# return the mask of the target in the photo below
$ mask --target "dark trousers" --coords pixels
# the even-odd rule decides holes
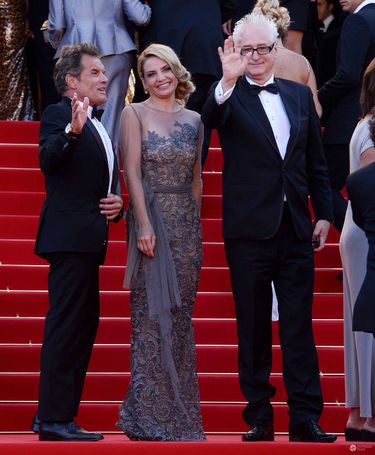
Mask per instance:
[[[275,394],[275,389],[269,382],[272,364],[272,295],[271,282],[274,281],[279,307],[279,333],[283,362],[283,378],[287,393],[291,427],[310,419],[318,420],[323,408],[317,355],[312,332],[312,303],[314,266],[311,241],[300,241],[296,236],[286,203],[281,224],[276,235],[269,240],[225,239],[225,249],[230,270],[232,286],[236,309],[238,344],[239,377],[241,389],[248,403],[243,413],[244,420],[249,424],[273,421],[273,412],[270,400]]]
[[[39,416],[42,421],[70,421],[77,415],[87,369],[99,322],[99,265],[102,255],[90,253],[54,253],[47,256],[50,266],[48,279],[49,309],[45,320],[44,337],[41,355],[41,366],[39,400]]]
[[[336,229],[341,233],[343,226],[347,207],[347,203],[341,192],[345,185],[346,179],[349,174],[349,144],[325,144],[324,149],[327,162],[328,168],[332,191],[332,196],[334,219],[333,223]]]

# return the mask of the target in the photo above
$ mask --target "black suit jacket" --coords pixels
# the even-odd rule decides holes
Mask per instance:
[[[327,144],[348,144],[361,114],[359,99],[362,76],[364,71],[370,62],[375,56],[375,4],[369,4],[356,13],[346,17],[342,27],[339,48],[339,57],[337,70],[335,75],[321,87],[318,93],[323,109],[332,109],[323,134],[323,142]]]
[[[281,79],[276,79],[280,94],[291,124],[290,138],[285,159],[281,158],[270,124],[258,96],[251,95],[248,90],[249,84],[243,76],[238,80],[234,91],[229,99],[221,105],[216,104],[213,87],[203,109],[202,116],[203,123],[212,128],[217,128],[224,156],[223,183],[223,238],[240,238],[263,239],[271,237],[277,232],[281,221],[284,197],[286,195],[296,233],[300,239],[311,239],[312,226],[307,197],[311,194],[316,219],[332,220],[331,196],[326,166],[321,143],[319,122],[309,88],[295,82]]]
[[[353,214],[353,220],[360,228],[364,230],[369,243],[366,271],[366,275],[354,306],[353,319],[353,330],[358,331],[371,332],[375,335],[375,200],[374,196],[375,192],[375,163],[371,163],[355,172],[348,177],[346,184]]]
[[[223,45],[222,23],[234,16],[236,8],[236,0],[149,0],[149,4],[152,10],[151,20],[148,26],[139,30],[141,45],[141,50],[151,43],[159,43],[171,46],[180,58],[183,64],[191,73],[212,75],[220,79],[221,75],[221,66],[217,51],[218,47]]]
[[[82,135],[78,140],[68,139],[64,132],[65,127],[71,120],[70,98],[64,98],[60,103],[48,106],[41,119],[39,153],[40,167],[45,176],[46,198],[41,212],[35,248],[35,253],[42,256],[48,253],[55,252],[105,252],[108,234],[108,223],[104,215],[100,214],[99,203],[100,199],[106,197],[108,192],[109,176],[106,153],[101,138],[89,118],[82,130]],[[117,160],[114,160],[114,169],[112,185],[112,192],[115,193],[119,175]]]

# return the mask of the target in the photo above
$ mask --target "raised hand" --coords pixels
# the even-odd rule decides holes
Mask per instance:
[[[87,120],[87,112],[89,104],[89,98],[85,97],[82,104],[78,101],[78,97],[76,93],[74,93],[71,103],[72,111],[72,118],[71,122],[72,132],[79,134],[82,132],[82,129]]]
[[[242,43],[241,37],[239,37],[235,47],[232,36],[229,36],[224,42],[224,48],[219,47],[218,50],[219,56],[222,64],[223,76],[221,82],[224,92],[234,85],[237,79],[244,74],[248,61],[248,56],[242,56],[240,52]]]

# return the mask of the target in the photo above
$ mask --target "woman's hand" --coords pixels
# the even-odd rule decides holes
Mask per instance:
[[[139,250],[150,258],[154,258],[154,250],[156,241],[156,237],[153,229],[151,225],[147,227],[139,228],[137,238],[137,246]]]

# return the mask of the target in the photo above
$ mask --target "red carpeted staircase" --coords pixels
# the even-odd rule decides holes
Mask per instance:
[[[38,122],[0,122],[0,434],[0,453],[26,453],[22,447],[29,453],[54,453],[49,444],[38,443],[36,437],[28,433],[31,418],[36,408],[38,383],[39,359],[44,316],[47,308],[47,264],[32,253],[39,213],[44,197],[43,177],[38,167]],[[199,291],[194,314],[200,386],[204,427],[209,436],[207,443],[189,444],[140,443],[130,442],[120,434],[106,437],[103,443],[80,445],[80,452],[87,446],[93,454],[107,443],[108,453],[119,453],[125,442],[131,445],[132,453],[166,453],[170,451],[208,453],[209,448],[216,453],[240,453],[249,448],[247,444],[241,443],[238,435],[247,428],[240,416],[244,401],[238,386],[236,358],[237,354],[234,312],[229,276],[225,260],[221,235],[221,175],[222,159],[217,138],[215,135],[203,175],[204,189],[202,216],[204,244],[204,260]],[[111,433],[117,432],[115,425],[118,409],[129,380],[129,292],[122,288],[126,252],[124,222],[111,226],[107,260],[101,271],[101,323],[89,369],[78,421],[84,427]],[[316,256],[316,275],[314,305],[314,332],[319,355],[325,406],[321,424],[327,431],[342,433],[347,413],[344,407],[343,346],[342,323],[342,285],[336,278],[341,266],[338,249],[338,235],[332,228],[328,245],[323,252]],[[277,437],[277,442],[271,444],[276,453],[296,453],[301,444],[289,444],[284,435],[288,428],[286,398],[281,376],[281,359],[276,322],[274,328],[274,363],[272,381],[279,389],[274,400]],[[348,445],[341,440],[323,448],[330,451],[348,450]],[[60,443],[59,447],[67,446],[64,453],[76,453],[70,444]],[[253,444],[261,454],[270,444]],[[312,452],[317,447],[312,444],[303,444],[304,450]]]

